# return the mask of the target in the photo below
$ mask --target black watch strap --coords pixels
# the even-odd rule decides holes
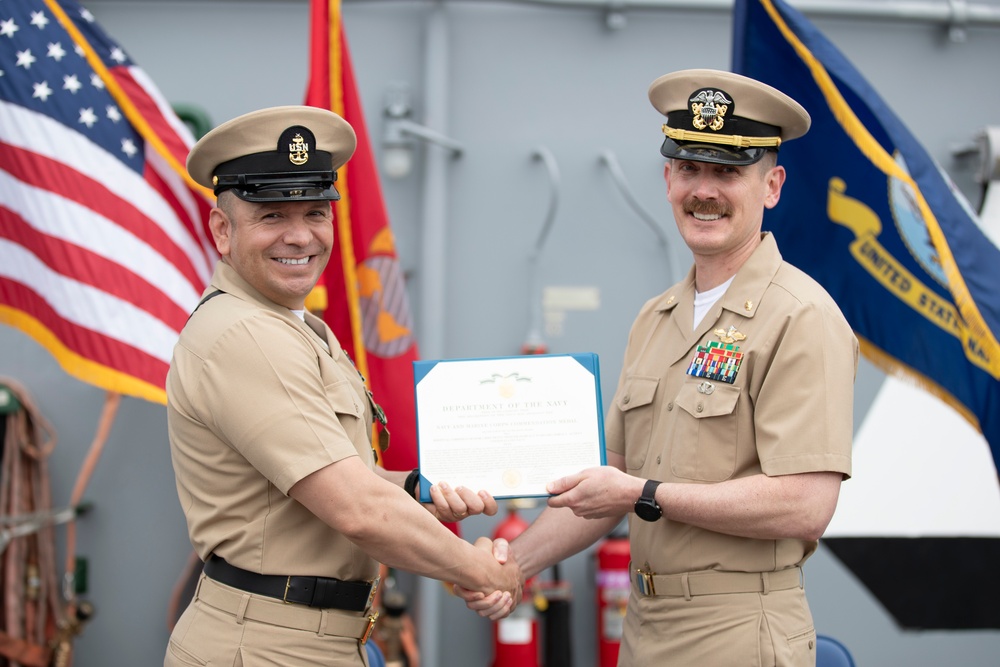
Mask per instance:
[[[640,497],[652,502],[658,506],[659,506],[655,499],[655,493],[657,488],[662,482],[656,480],[650,479],[645,482],[642,493]]]
[[[404,489],[409,496],[419,501],[419,499],[416,495],[420,475],[419,468],[414,468],[407,476],[403,486]]]

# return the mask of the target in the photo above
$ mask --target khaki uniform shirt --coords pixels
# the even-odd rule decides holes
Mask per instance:
[[[684,280],[645,304],[632,327],[617,392],[609,409],[606,428],[608,450],[623,454],[629,474],[666,482],[706,484],[763,473],[770,476],[831,470],[850,477],[853,424],[853,385],[858,359],[858,342],[834,301],[814,280],[782,260],[773,237],[768,233],[724,294],[693,331],[694,270]],[[799,565],[816,549],[817,542],[792,539],[762,540],[727,535],[668,520],[649,522],[629,516],[632,563],[660,575],[707,570],[757,572],[775,571]],[[744,355],[733,384],[687,375],[698,346],[721,339],[716,330],[728,334],[731,327],[746,338],[734,343]]]
[[[372,470],[375,464],[371,443],[371,412],[363,380],[327,326],[307,312],[306,323],[293,312],[266,299],[242,279],[230,266],[220,261],[207,291],[224,291],[198,308],[182,331],[167,378],[168,428],[178,493],[194,548],[204,561],[213,552],[237,567],[264,574],[328,576],[346,580],[371,580],[377,575],[378,563],[286,494],[295,483],[325,466],[356,455]]]

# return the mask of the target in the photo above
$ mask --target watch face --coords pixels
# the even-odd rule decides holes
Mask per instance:
[[[637,515],[640,518],[646,521],[656,521],[661,517],[662,513],[660,508],[652,500],[646,499],[641,499],[635,503],[635,511]]]

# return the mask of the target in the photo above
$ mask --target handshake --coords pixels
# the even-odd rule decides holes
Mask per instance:
[[[456,595],[464,600],[468,608],[481,616],[494,620],[502,619],[511,613],[522,599],[525,578],[520,567],[514,558],[507,540],[500,538],[492,541],[486,537],[479,537],[474,544],[476,548],[489,551],[499,567],[490,569],[489,576],[492,582],[486,586],[475,589],[468,589],[456,584],[453,589]]]
[[[456,540],[471,551],[471,561],[465,565],[456,567],[452,577],[442,573],[433,577],[452,583],[454,593],[465,601],[468,608],[487,618],[498,620],[510,614],[521,600],[526,579],[520,567],[513,556],[509,542],[505,539],[490,540],[486,537],[479,537],[472,546],[461,540]],[[475,493],[464,487],[451,488],[447,483],[439,483],[432,486],[429,491],[431,502],[426,506],[437,519],[446,522],[456,522],[471,516],[480,515],[495,516],[499,508],[496,501],[486,490]]]
[[[626,474],[616,466],[602,466],[585,470],[549,483],[547,507],[528,529],[511,543],[504,539],[479,538],[473,545],[475,568],[456,577],[439,577],[454,582],[454,593],[464,600],[467,607],[484,617],[499,620],[510,614],[521,601],[526,579],[595,542],[612,529],[629,510],[641,491],[644,480]],[[445,492],[432,488],[433,512],[443,520],[461,519],[470,514],[495,515],[497,502],[484,490],[475,495],[463,488],[456,493],[445,485]]]

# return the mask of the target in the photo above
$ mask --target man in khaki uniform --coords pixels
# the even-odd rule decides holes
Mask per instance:
[[[632,582],[619,666],[701,665],[744,667],[801,667],[815,664],[815,629],[805,596],[801,566],[813,552],[836,507],[840,485],[851,473],[853,387],[859,344],[835,303],[813,279],[781,260],[775,237],[761,233],[764,210],[777,204],[786,173],[776,162],[779,143],[804,135],[811,121],[804,109],[788,96],[759,82],[727,72],[689,69],[656,79],[648,90],[651,103],[667,117],[663,147],[667,193],[679,231],[695,258],[687,278],[645,304],[632,326],[619,385],[605,421],[609,464],[552,482],[549,508],[510,546],[527,577],[594,543],[629,513]],[[485,614],[496,611],[491,599],[463,592],[470,607]]]
[[[179,336],[167,381],[169,436],[178,492],[194,548],[206,564],[194,598],[171,634],[164,665],[367,665],[364,647],[377,615],[371,610],[380,562],[487,593],[502,590],[497,608],[506,612],[521,591],[517,564],[501,566],[492,555],[490,541],[483,537],[476,547],[456,537],[439,520],[455,521],[471,513],[496,513],[495,499],[463,489],[431,488],[430,513],[413,499],[415,476],[376,468],[371,439],[373,416],[380,414],[356,369],[327,326],[304,309],[304,301],[322,273],[334,245],[331,201],[340,198],[334,187],[336,170],[348,160],[355,147],[355,133],[343,119],[329,111],[306,107],[277,107],[248,114],[223,124],[202,138],[189,154],[188,169],[194,180],[214,190],[219,204],[211,211],[210,228],[221,259],[202,301]]]

